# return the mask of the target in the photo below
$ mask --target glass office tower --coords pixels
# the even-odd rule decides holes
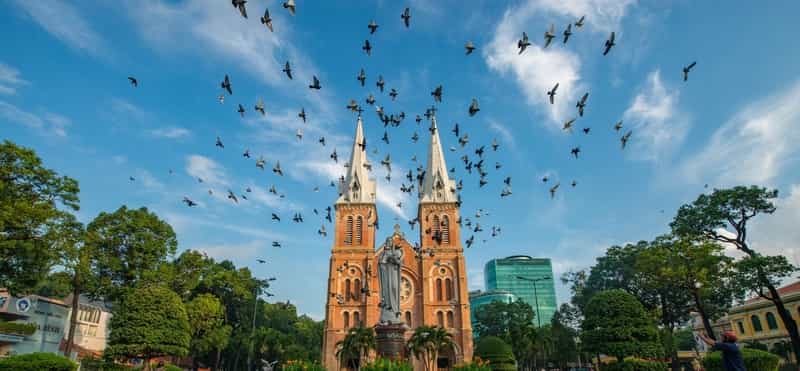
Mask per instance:
[[[553,277],[551,261],[546,258],[533,258],[529,256],[517,255],[499,259],[493,259],[486,263],[484,270],[487,291],[501,290],[509,292],[530,305],[536,313],[534,324],[548,325],[557,307],[557,303],[554,285],[555,276]]]

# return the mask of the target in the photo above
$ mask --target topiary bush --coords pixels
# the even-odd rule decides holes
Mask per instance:
[[[0,360],[0,370],[7,371],[75,371],[77,368],[77,364],[66,358],[52,353],[31,353],[7,358]]]
[[[488,366],[494,371],[517,371],[516,361],[511,346],[498,337],[489,336],[480,339],[475,349],[475,355],[488,362]]]
[[[379,358],[374,361],[366,364],[359,369],[362,371],[412,371],[413,367],[409,363],[401,361],[395,361],[383,358]]]
[[[665,362],[632,358],[628,358],[623,362],[614,362],[609,364],[605,364],[600,367],[600,371],[666,371],[670,368]]]
[[[777,371],[779,367],[780,361],[779,357],[771,353],[759,350],[747,348],[741,349],[744,362],[747,370],[750,371]],[[721,352],[712,352],[707,354],[703,361],[703,365],[706,371],[724,371]]]

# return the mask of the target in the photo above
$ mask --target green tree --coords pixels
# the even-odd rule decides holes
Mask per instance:
[[[335,353],[340,364],[344,361],[348,362],[354,359],[358,361],[353,365],[348,363],[347,367],[352,367],[354,366],[356,370],[360,369],[361,365],[365,364],[370,351],[375,349],[376,343],[375,333],[372,327],[360,327],[350,327],[344,339],[336,343],[337,352]]]
[[[44,167],[41,160],[33,150],[19,146],[9,141],[4,141],[0,146],[0,287],[5,287],[14,295],[23,295],[33,291],[59,261],[59,256],[63,243],[63,230],[59,227],[65,222],[73,218],[69,212],[79,210],[79,189],[77,181],[65,176],[60,176],[54,171]]]
[[[616,357],[621,363],[627,356],[656,357],[661,354],[661,345],[658,340],[658,332],[654,324],[653,318],[647,313],[643,305],[633,295],[618,289],[605,291],[595,294],[587,304],[584,313],[581,338],[584,348],[590,352],[607,354]]]
[[[571,362],[576,362],[579,358],[577,342],[578,332],[569,325],[569,314],[565,314],[560,311],[555,312],[551,320],[551,324],[548,328],[548,335],[552,338],[553,352],[547,358],[547,360],[554,363],[563,369],[567,369],[567,364]],[[563,304],[561,308],[565,307]]]
[[[46,278],[38,284],[34,291],[36,295],[53,298],[62,299],[66,298],[72,291],[72,278],[70,274],[64,271],[55,271],[46,276]]]
[[[510,344],[518,361],[525,366],[535,367],[537,363],[537,355],[541,354],[541,346],[537,347],[536,340],[540,340],[538,345],[544,345],[545,338],[538,337],[534,323],[535,314],[531,306],[520,300],[509,303],[497,301],[476,308],[474,314],[475,318],[474,331],[480,337],[495,336]]]
[[[224,308],[219,299],[210,294],[201,294],[185,304],[188,319],[191,331],[190,353],[196,362],[201,359],[209,359],[212,352],[216,355],[216,351],[227,347],[228,341],[231,331],[231,327],[224,324]]]
[[[493,336],[487,336],[479,339],[475,348],[475,355],[484,361],[487,361],[490,368],[495,371],[513,371],[517,370],[517,364],[511,346],[500,338]]]
[[[800,332],[777,289],[780,279],[796,270],[784,257],[766,257],[754,250],[748,243],[748,221],[761,214],[772,214],[777,209],[773,202],[778,196],[778,191],[756,186],[739,186],[729,189],[716,189],[709,195],[703,194],[690,204],[682,205],[670,226],[674,234],[684,237],[697,239],[703,237],[717,242],[731,244],[747,255],[744,264],[737,264],[737,270],[741,278],[748,278],[746,286],[761,297],[772,302],[786,328],[790,338],[795,356],[800,360]]]
[[[146,208],[132,209],[123,206],[112,213],[100,213],[87,227],[86,243],[94,254],[90,267],[91,274],[96,280],[91,290],[93,296],[115,301],[122,297],[126,292],[140,283],[150,281],[161,281],[155,274],[166,261],[167,257],[175,253],[177,246],[177,239],[172,227]]]
[[[407,343],[407,348],[414,357],[422,361],[426,370],[437,371],[437,363],[438,357],[441,352],[455,349],[455,344],[450,333],[442,327],[434,326],[425,326],[424,325],[416,328]]]
[[[112,357],[127,358],[145,358],[145,370],[149,370],[150,359],[159,356],[184,356],[188,354],[191,340],[191,330],[186,310],[178,295],[166,287],[157,285],[152,285],[132,290],[122,297],[114,309],[110,324],[111,328],[108,352]]]

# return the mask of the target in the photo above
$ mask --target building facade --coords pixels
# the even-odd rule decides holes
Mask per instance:
[[[505,303],[511,303],[517,300],[517,297],[511,292],[499,290],[487,291],[486,292],[478,290],[479,291],[473,291],[469,293],[469,298],[471,317],[471,321],[473,330],[473,334],[476,338],[481,335],[475,331],[475,314],[480,307],[491,303],[497,301]]]
[[[487,291],[498,290],[509,292],[532,307],[536,313],[535,324],[541,323],[542,325],[549,324],[553,315],[557,309],[557,305],[551,261],[546,258],[534,258],[529,256],[517,255],[499,259],[493,259],[486,263],[484,268],[485,286]]]
[[[107,341],[110,333],[110,320],[112,315],[108,307],[104,303],[90,300],[84,296],[80,296],[79,300],[76,330],[74,336],[71,358],[75,359],[87,357],[98,357],[102,355],[107,345]],[[68,317],[65,323],[65,345],[70,323]],[[65,299],[65,303],[72,303],[72,294]]]
[[[402,317],[409,329],[406,333],[407,339],[419,325],[443,326],[452,334],[457,349],[441,354],[437,363],[444,368],[472,359],[472,333],[463,248],[460,242],[459,217],[459,202],[454,181],[449,179],[435,118],[431,122],[431,138],[427,168],[420,182],[418,214],[419,226],[419,243],[413,246],[399,230],[399,226],[376,247],[378,216],[375,181],[369,178],[370,165],[367,159],[362,119],[358,117],[351,158],[344,178],[340,180],[340,195],[335,205],[335,228],[331,253],[322,360],[327,369],[345,368],[351,361],[340,364],[336,356],[337,342],[343,340],[349,328],[360,326],[372,327],[378,324],[379,316],[380,291],[378,275],[378,259],[384,245],[391,244],[402,247],[403,263],[401,274],[401,305]],[[423,369],[423,365],[416,360],[413,365],[418,370]]]
[[[30,334],[11,333],[0,333],[0,357],[5,356],[38,352],[58,353],[65,331],[69,316],[69,307],[62,301],[34,295],[23,297],[14,297],[4,290],[0,290],[0,320],[10,322],[36,325],[36,331]]]

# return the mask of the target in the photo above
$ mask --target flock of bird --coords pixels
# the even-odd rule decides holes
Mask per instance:
[[[472,153],[464,149],[470,141],[468,133],[462,131],[457,122],[450,131],[455,137],[464,154],[460,158],[467,176],[478,175],[478,188],[482,189],[488,182],[488,172],[492,166],[485,163],[487,145],[477,145]],[[387,109],[379,104],[375,96],[370,92],[364,101],[369,106],[373,106],[380,122],[384,125],[384,133],[380,140],[388,146],[391,140],[389,130],[400,126],[407,116],[404,111],[389,113]],[[479,208],[474,215],[475,221],[470,217],[459,218],[456,222],[472,235],[464,241],[467,248],[471,247],[476,241],[476,235],[485,243],[487,239],[478,234],[484,231],[479,220],[490,215],[489,211]],[[421,188],[425,175],[425,169],[414,154],[410,161],[417,164],[416,170],[409,169],[399,187],[401,192],[411,194],[417,186]],[[438,84],[430,93],[434,103],[421,114],[415,115],[415,122],[418,128],[424,119],[432,122],[437,110],[436,104],[442,102],[444,87]],[[312,213],[324,219],[317,233],[321,236],[327,236],[325,223],[332,224],[331,205],[321,211],[315,208]],[[223,105],[227,96],[233,96],[233,85],[230,77],[226,74],[220,84],[222,91],[217,100]],[[242,194],[227,190],[227,198],[234,204],[248,200],[247,195],[253,191],[248,186]],[[380,162],[386,171],[385,179],[389,183],[392,179],[392,157],[388,152]],[[589,93],[585,92],[576,103],[578,117],[583,117],[588,103]],[[518,54],[522,55],[531,44],[527,32],[522,32],[522,38],[517,41]],[[505,198],[512,195],[511,176],[503,176],[503,188],[498,196]],[[552,24],[544,33],[544,48],[548,48],[556,37],[555,29]],[[243,17],[247,18],[247,0],[232,0],[232,5]],[[267,8],[260,20],[269,32],[274,32],[273,20]],[[481,109],[477,99],[473,98],[467,108],[468,117],[476,116]],[[615,45],[615,33],[611,32],[603,47],[602,55],[607,55]],[[364,110],[357,100],[351,99],[345,108],[361,116]],[[407,28],[411,26],[411,10],[407,6],[400,15],[403,25]],[[297,15],[295,0],[287,0],[281,5],[293,16]],[[553,88],[546,92],[551,105],[555,103],[559,83],[555,82]],[[367,73],[362,67],[356,76],[359,86],[366,87]],[[259,98],[253,109],[263,116],[267,115],[263,99]],[[285,61],[282,71],[288,79],[293,80],[291,61]],[[386,82],[381,74],[374,83],[382,95],[386,89]],[[308,87],[312,90],[319,90],[323,87],[317,76],[313,76]],[[625,148],[632,135],[632,130],[627,130],[620,138],[621,148]],[[567,43],[573,33],[572,22],[563,31],[563,44]],[[564,121],[563,130],[571,133],[576,121],[577,117]],[[361,48],[368,57],[372,55],[373,46],[367,38]],[[478,48],[471,40],[465,43],[464,47],[467,57]],[[374,19],[367,24],[369,35],[375,34],[380,26]],[[276,161],[271,171],[280,178],[284,175],[280,161]],[[400,91],[390,87],[387,94],[392,102],[397,100]],[[254,160],[257,169],[265,170],[266,160],[261,156]],[[274,184],[269,186],[268,192],[281,199],[285,198],[285,194],[278,192]],[[304,223],[304,217],[296,211],[290,220],[295,223]],[[688,80],[688,73],[697,64],[694,62],[683,68],[684,81]],[[497,237],[501,232],[501,228],[495,225],[490,228],[490,237]],[[189,207],[196,207],[199,203],[186,196],[182,201]],[[552,199],[560,187],[560,181],[548,188]],[[302,106],[297,116],[304,124],[307,120],[306,111]],[[329,157],[334,163],[339,164],[339,154],[334,148]],[[418,255],[429,254],[433,257],[434,251],[422,251],[418,244],[414,247]],[[581,152],[580,145],[570,150],[571,155],[578,159]],[[248,110],[241,104],[237,104],[237,113],[243,117]],[[221,150],[226,149],[222,140],[218,135],[214,145]],[[495,153],[500,146],[496,138],[488,146]],[[582,28],[586,19],[582,16],[574,24],[576,29]],[[357,144],[361,151],[368,151],[367,141],[365,137],[363,142]],[[129,75],[128,80],[134,88],[138,87],[139,80]],[[410,139],[414,144],[421,138],[416,129]],[[280,215],[271,212],[271,220],[277,223],[281,222]],[[612,127],[617,133],[624,127],[621,120]],[[407,221],[412,230],[419,221],[417,217]],[[464,178],[456,180],[458,192],[464,187]],[[242,156],[247,159],[252,159],[249,149],[245,149]],[[303,138],[303,132],[299,128],[295,135],[300,142]],[[327,146],[324,135],[316,141],[322,146]],[[502,168],[502,164],[495,161],[494,168],[497,172]],[[338,181],[340,195],[344,179],[343,175]],[[448,169],[454,179],[456,175],[456,167]],[[282,247],[281,242],[273,240],[272,247]],[[591,127],[583,127],[583,134],[589,135]],[[372,146],[372,154],[378,155],[378,147]],[[330,186],[337,189],[337,181],[331,180]],[[438,128],[432,124],[428,129],[432,133]],[[545,175],[541,180],[546,184],[550,179]],[[576,187],[578,182],[574,179],[569,185]],[[449,147],[450,152],[460,151],[455,147]],[[372,171],[372,165],[366,164],[367,171]],[[205,181],[201,178],[197,178],[199,184]],[[318,192],[320,187],[314,187],[313,191]],[[213,195],[213,190],[208,189],[209,195]],[[402,201],[395,206],[402,208]],[[376,217],[374,225],[379,228]],[[457,203],[461,204],[460,194]]]

